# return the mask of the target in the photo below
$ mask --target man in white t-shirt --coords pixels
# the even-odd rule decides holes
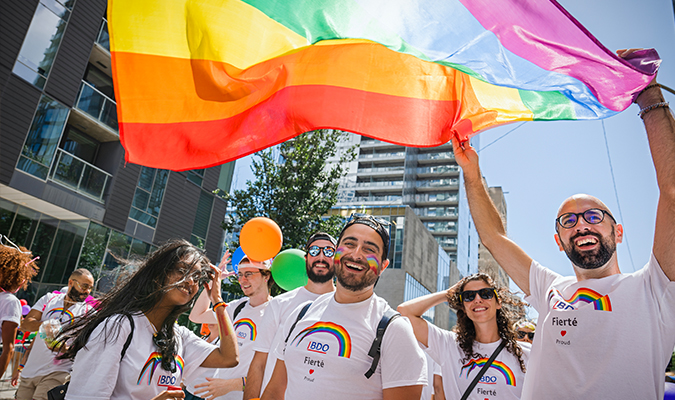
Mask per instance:
[[[245,297],[233,301],[228,304],[226,311],[233,322],[233,326],[239,347],[239,363],[236,367],[224,369],[201,368],[200,376],[186,383],[187,392],[186,399],[195,399],[208,398],[214,400],[241,400],[243,396],[243,390],[245,386],[245,379],[249,366],[254,354],[253,346],[257,339],[261,322],[271,298],[269,290],[274,282],[270,269],[271,265],[270,261],[260,262],[252,261],[245,255],[239,263],[237,276],[239,284]],[[202,292],[190,314],[190,321],[197,323],[215,324],[217,321],[214,312],[208,308],[210,303],[208,293]]]
[[[87,269],[82,268],[74,270],[69,279],[67,293],[52,292],[48,293],[39,299],[28,314],[21,325],[21,330],[25,332],[37,331],[44,322],[53,319],[58,320],[62,326],[72,323],[73,319],[86,313],[92,306],[85,301],[93,288],[94,280],[92,275]],[[54,359],[56,354],[47,345],[44,339],[37,335],[33,342],[26,364],[21,373],[20,384],[16,394],[16,400],[47,400],[47,391],[66,382],[72,369],[72,361]]]
[[[276,361],[273,351],[283,339],[280,329],[291,313],[298,305],[316,299],[319,295],[334,291],[333,277],[335,272],[333,261],[333,256],[335,252],[336,241],[331,235],[324,232],[317,232],[310,236],[306,245],[306,269],[308,276],[308,283],[303,287],[287,292],[272,299],[266,311],[258,331],[258,336],[253,347],[255,353],[248,371],[244,393],[244,399],[259,398],[272,374]]]
[[[384,314],[391,309],[385,300],[375,295],[373,291],[376,281],[389,264],[387,257],[389,245],[388,222],[363,214],[354,214],[341,232],[334,260],[337,280],[336,292],[320,296],[312,303],[303,318],[297,319],[304,305],[299,306],[284,323],[282,333],[284,339],[275,350],[278,359],[271,379],[263,394],[262,400],[319,398],[323,400],[361,399],[366,400],[420,399],[423,386],[427,384],[426,359],[414,336],[410,322],[404,318],[391,319],[382,339],[379,362],[371,376],[365,373],[371,369],[374,358],[369,355],[380,322]]]
[[[457,163],[462,167],[467,195],[474,222],[483,243],[523,292],[540,315],[522,394],[522,399],[662,399],[664,394],[664,371],[675,344],[675,219],[675,122],[655,80],[636,96],[646,128],[660,191],[652,255],[645,268],[630,274],[620,273],[615,246],[623,240],[623,228],[600,200],[588,195],[575,195],[564,201],[557,212],[555,239],[561,251],[565,251],[574,268],[575,276],[563,277],[533,261],[525,252],[508,238],[500,217],[490,199],[482,181],[477,154],[471,146],[453,141]],[[570,143],[570,148],[582,158],[582,145]],[[620,56],[627,58],[633,51],[618,51]]]

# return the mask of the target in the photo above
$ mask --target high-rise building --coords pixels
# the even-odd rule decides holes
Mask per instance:
[[[109,288],[119,272],[118,266],[122,261],[142,256],[169,238],[183,238],[204,247],[209,257],[215,261],[221,252],[223,231],[220,226],[225,210],[225,202],[211,193],[219,187],[228,192],[232,173],[232,165],[182,172],[174,172],[125,163],[118,128],[105,12],[106,0],[12,0],[0,2],[0,141],[0,233],[9,237],[11,241],[29,248],[39,257],[40,272],[24,297],[32,300],[48,291],[64,287],[71,271],[79,267],[89,268],[98,280],[99,290]]]
[[[471,218],[459,166],[455,162],[451,143],[431,148],[417,148],[400,146],[358,135],[350,134],[348,139],[340,145],[346,148],[358,144],[358,156],[349,166],[348,174],[341,182],[337,207],[367,207],[405,205],[409,206],[456,266],[462,276],[478,272],[478,249],[479,239]]]

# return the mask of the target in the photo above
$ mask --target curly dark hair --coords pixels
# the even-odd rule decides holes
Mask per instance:
[[[202,250],[184,240],[171,240],[159,248],[143,261],[138,270],[116,286],[102,298],[98,306],[68,326],[57,340],[72,344],[57,358],[62,359],[73,359],[79,350],[85,346],[96,327],[103,322],[106,328],[106,343],[110,339],[117,340],[122,322],[133,315],[147,312],[157,305],[168,291],[176,287],[180,282],[169,284],[170,273],[181,272],[185,277],[194,265],[201,265],[202,272],[210,270],[210,262]],[[164,320],[153,340],[162,356],[161,367],[168,371],[175,372],[176,368],[174,360],[177,353],[177,344],[174,332],[174,325],[179,316],[191,309],[197,296],[196,295],[186,304],[175,307]],[[107,328],[108,323],[112,324],[112,330]]]
[[[18,249],[0,244],[0,288],[6,291],[13,291],[21,288],[25,289],[32,279],[38,272],[38,267],[33,259],[32,253],[23,246]]]
[[[501,304],[508,304],[517,307],[525,304],[506,288],[497,287],[492,279],[489,275],[482,273],[478,273],[463,278],[458,284],[457,291],[452,291],[448,288],[447,297],[449,305],[456,311],[457,317],[457,325],[452,329],[456,333],[459,345],[465,355],[463,362],[467,362],[472,358],[478,358],[483,356],[475,352],[473,347],[476,334],[474,325],[465,312],[463,303],[459,295],[463,290],[465,286],[468,282],[480,280],[484,282],[490,287],[494,288],[498,294],[497,301]],[[517,336],[514,326],[514,321],[517,320],[517,315],[506,307],[501,307],[496,313],[499,337],[507,342],[506,349],[518,359],[522,372],[526,372],[526,368],[522,356],[522,349],[516,340]]]

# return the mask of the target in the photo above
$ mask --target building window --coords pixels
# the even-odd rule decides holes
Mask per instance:
[[[155,228],[156,226],[167,181],[169,172],[166,170],[162,170],[146,167],[142,167],[132,205],[129,218],[149,226]]]
[[[406,277],[404,293],[404,302],[426,295],[432,293],[418,281],[410,275],[411,274],[406,273]],[[435,306],[425,312],[421,317],[431,323],[435,322],[434,321],[435,313]]]
[[[213,203],[215,197],[202,190],[199,200],[191,237],[191,243],[199,247],[203,248],[206,241]]]
[[[204,173],[205,169],[200,169],[198,170],[192,170],[188,172],[187,179],[192,182],[201,187],[204,177]]]
[[[40,0],[13,69],[13,73],[17,75],[41,89],[43,89],[66,28],[75,0]]]
[[[43,95],[40,100],[17,165],[17,168],[42,179],[46,179],[68,117],[69,112],[69,108],[65,106],[47,96]]]

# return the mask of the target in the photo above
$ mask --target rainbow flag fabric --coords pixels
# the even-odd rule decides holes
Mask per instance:
[[[636,94],[652,80],[660,62],[655,50],[643,50],[624,61],[603,46],[554,0],[110,0],[108,9],[112,59],[121,139],[128,162],[181,171],[217,165],[285,141],[305,131],[322,128],[341,129],[401,145],[425,147],[446,143],[455,134],[462,141],[487,128],[516,121],[597,119],[608,117],[627,108]]]

